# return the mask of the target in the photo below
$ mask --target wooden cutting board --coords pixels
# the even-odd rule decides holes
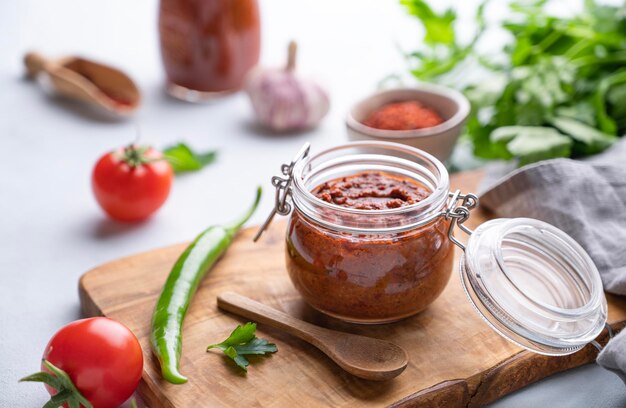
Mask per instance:
[[[276,221],[258,244],[251,241],[256,228],[250,228],[241,232],[226,255],[205,278],[189,310],[185,323],[181,371],[191,379],[186,385],[172,385],[162,380],[155,359],[151,356],[149,342],[150,319],[158,295],[172,265],[186,246],[181,244],[140,254],[105,264],[86,273],[80,280],[80,297],[83,311],[86,316],[106,315],[127,325],[140,339],[145,355],[144,373],[139,392],[150,407],[178,407],[262,406],[266,407],[361,406],[478,407],[553,373],[593,361],[597,353],[592,346],[566,357],[545,357],[523,350],[494,333],[474,311],[462,289],[458,273],[454,273],[445,291],[427,310],[416,316],[397,323],[377,326],[362,326],[343,323],[320,314],[304,304],[290,282],[284,266],[285,221]],[[321,326],[394,341],[408,351],[410,359],[407,369],[398,377],[385,383],[357,379],[343,371],[321,352],[304,342],[266,326],[258,326],[258,335],[276,343],[280,351],[272,356],[253,359],[247,375],[241,373],[231,362],[218,352],[206,352],[206,346],[224,340],[236,326],[246,320],[217,310],[216,295],[229,289]],[[608,295],[610,321],[618,330],[626,320],[626,299]],[[467,192],[476,191],[481,174],[476,172],[453,175],[451,181],[452,187]],[[473,213],[468,224],[473,228],[490,216],[478,210]]]

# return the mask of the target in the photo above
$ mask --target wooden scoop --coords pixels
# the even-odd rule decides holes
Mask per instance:
[[[233,292],[226,292],[217,297],[218,307],[226,311],[278,328],[307,342],[319,349],[346,371],[360,378],[379,381],[388,380],[397,376],[404,371],[408,363],[408,356],[405,350],[393,343],[383,340],[331,330],[314,325],[295,318],[248,298]]]
[[[78,57],[68,57],[57,60],[47,60],[38,53],[30,52],[24,58],[28,76],[32,78],[39,77],[58,94],[103,108],[107,111],[119,115],[128,115],[139,107],[141,98],[139,90],[133,81],[124,73],[111,67]]]

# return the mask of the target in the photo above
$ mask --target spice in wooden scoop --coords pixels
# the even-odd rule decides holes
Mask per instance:
[[[132,80],[125,74],[119,70],[87,59],[76,57],[68,57],[56,60],[48,60],[36,53],[28,53],[24,59],[28,76],[32,78],[40,77],[58,94],[103,108],[108,111],[120,115],[126,115],[136,110],[140,104],[140,92]]]

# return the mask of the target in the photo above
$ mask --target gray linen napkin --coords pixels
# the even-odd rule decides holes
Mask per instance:
[[[622,330],[619,334],[614,337],[600,353],[597,358],[597,363],[606,369],[615,373],[626,383],[626,330]]]
[[[586,161],[577,161],[566,159],[549,160],[516,169],[494,182],[493,176],[486,175],[490,184],[481,189],[480,205],[492,211],[499,217],[527,217],[539,219],[554,225],[569,234],[588,252],[599,270],[605,290],[620,295],[626,295],[626,137],[609,150]],[[620,333],[605,348],[596,361],[607,369],[619,372],[626,384],[626,334]]]

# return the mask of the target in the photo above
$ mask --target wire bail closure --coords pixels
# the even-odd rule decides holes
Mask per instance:
[[[287,200],[291,197],[292,191],[293,175],[293,171],[296,164],[308,156],[310,149],[310,143],[306,142],[289,164],[281,164],[281,170],[282,176],[278,175],[272,177],[271,181],[276,190],[275,199],[275,205],[267,219],[259,229],[253,239],[255,243],[267,229],[271,223],[275,215],[278,214],[285,216],[289,214],[292,209],[292,204]]]
[[[448,231],[448,237],[452,242],[463,250],[465,250],[465,245],[454,237],[453,233],[455,225],[464,232],[470,236],[474,231],[462,224],[470,218],[470,211],[477,207],[479,199],[474,193],[463,194],[458,190],[449,193],[450,200],[449,198],[448,207],[444,213],[445,219],[452,219]],[[461,205],[457,205],[459,200],[461,201]]]
[[[605,323],[605,329],[607,330],[608,336],[608,340],[610,341],[614,336],[614,331],[612,327],[607,323]],[[602,352],[605,346],[604,347],[596,340],[598,339],[595,339],[589,343],[594,346],[598,351],[598,352]]]

